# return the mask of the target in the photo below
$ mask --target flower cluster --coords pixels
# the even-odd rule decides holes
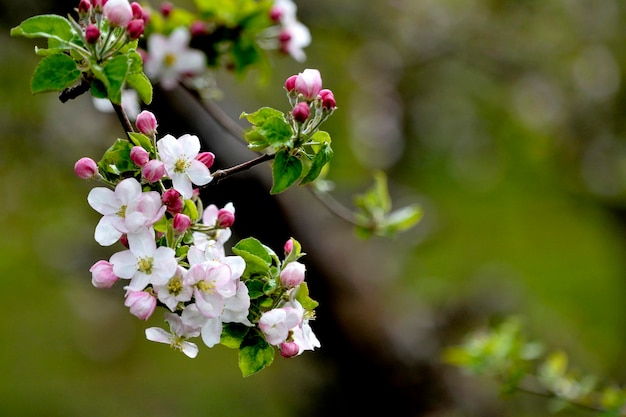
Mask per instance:
[[[235,207],[230,203],[219,209],[214,203],[204,208],[197,187],[209,184],[213,177],[210,169],[215,157],[211,152],[201,152],[199,137],[188,134],[176,138],[168,134],[157,139],[157,119],[150,111],[144,110],[139,114],[135,123],[138,133],[129,132],[129,140],[118,139],[99,163],[85,156],[75,163],[75,172],[80,178],[98,180],[108,185],[93,188],[87,198],[89,205],[102,216],[95,229],[94,238],[100,245],[110,246],[120,242],[123,248],[106,260],[99,260],[91,267],[92,283],[97,288],[109,288],[120,281],[124,283],[125,304],[133,315],[146,321],[159,306],[166,310],[165,317],[170,331],[154,327],[146,329],[146,337],[152,341],[166,343],[193,358],[198,354],[198,346],[189,340],[200,336],[205,345],[212,347],[226,339],[225,345],[242,349],[251,346],[278,349],[282,356],[291,357],[320,346],[308,323],[314,316],[315,302],[308,297],[308,290],[304,281],[306,267],[297,260],[302,255],[298,241],[291,239],[285,245],[285,259],[281,262],[275,253],[251,237],[233,246],[234,255],[226,255],[226,247],[235,219]],[[266,362],[251,365],[254,371],[267,366]],[[258,263],[266,259],[265,268]]]
[[[322,80],[320,72],[316,69],[306,69],[300,73],[288,77],[284,86],[288,93],[288,97],[292,108],[291,114],[294,121],[299,125],[298,129],[304,137],[309,135],[318,129],[321,124],[333,113],[336,108],[336,102],[332,90],[322,88]]]
[[[278,50],[291,56],[299,62],[303,62],[306,58],[304,50],[311,42],[311,35],[309,29],[297,19],[297,5],[291,0],[275,0],[270,12],[271,20],[277,24],[277,32]]]

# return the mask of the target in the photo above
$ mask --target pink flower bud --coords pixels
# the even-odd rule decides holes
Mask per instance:
[[[128,24],[126,28],[128,35],[131,39],[138,39],[143,34],[144,30],[144,20],[142,19],[132,19]]]
[[[198,160],[204,164],[207,168],[211,168],[214,162],[215,156],[213,153],[209,152],[199,152],[195,159]]]
[[[100,36],[100,31],[96,25],[94,24],[90,24],[86,27],[85,32],[85,39],[88,44],[94,44],[99,40]]]
[[[130,313],[143,320],[147,320],[153,313],[156,307],[157,301],[153,295],[145,291],[129,291],[126,295],[124,305],[130,308]]]
[[[201,35],[205,35],[209,33],[208,27],[206,23],[202,21],[194,21],[190,27],[190,33],[192,37],[200,36]]]
[[[148,181],[152,183],[157,181],[161,179],[165,174],[165,165],[162,161],[156,160],[150,160],[143,166],[142,171],[142,176]]]
[[[292,341],[293,342],[284,342],[280,344],[279,349],[281,356],[288,358],[298,355],[299,351],[299,347],[296,343]]]
[[[182,198],[180,193],[175,189],[171,188],[164,192],[162,196],[162,203],[166,206],[169,213],[174,215],[181,212],[184,206],[184,202]]]
[[[168,17],[170,15],[174,8],[174,6],[172,3],[168,2],[163,2],[160,7],[160,11],[161,13],[164,17]]]
[[[108,0],[103,7],[103,14],[109,21],[112,26],[121,27],[125,28],[131,20],[133,16],[133,11],[128,1],[129,0]]]
[[[156,134],[158,124],[155,115],[151,112],[147,110],[144,110],[138,114],[135,123],[138,130],[143,134],[148,136],[152,136]]]
[[[128,237],[127,234],[123,234],[120,238],[120,242],[124,247],[128,249],[129,247]]]
[[[292,239],[288,239],[284,245],[284,251],[285,255],[289,255],[293,249],[293,243]]]
[[[86,17],[89,13],[92,7],[91,3],[87,0],[80,0],[78,7],[78,12],[80,16],[84,16]]]
[[[289,92],[293,91],[295,88],[296,81],[297,77],[297,75],[293,75],[289,77],[288,77],[284,85],[285,89]]]
[[[150,156],[147,150],[146,150],[141,146],[133,146],[130,151],[130,158],[133,163],[138,166],[141,167],[145,166],[150,159]]]
[[[232,226],[235,220],[235,216],[233,212],[229,210],[221,208],[223,209],[218,210],[216,224],[217,228],[228,228]]]
[[[130,5],[131,7],[133,19],[143,19],[144,13],[142,6],[140,4],[136,2],[132,2]]]
[[[189,228],[191,225],[191,219],[186,215],[181,213],[177,213],[173,218],[172,223],[173,229],[177,232],[181,234],[186,232]]]
[[[322,107],[326,109],[333,109],[336,107],[336,103],[333,92],[331,90],[327,89],[322,89],[319,94],[319,95],[322,100]]]
[[[305,69],[304,71],[298,74],[296,79],[295,86],[296,91],[304,96],[308,100],[312,100],[316,98],[320,91],[322,87],[322,79],[320,73],[317,69]]]
[[[113,269],[113,265],[105,260],[100,260],[93,265],[89,270],[92,274],[92,283],[94,287],[99,288],[108,288],[112,287],[119,278],[114,274]]]
[[[278,23],[282,18],[284,14],[284,12],[282,8],[278,6],[273,6],[270,11],[270,18],[273,22]]]
[[[288,288],[293,288],[299,285],[304,282],[306,266],[298,261],[294,261],[287,264],[281,272],[280,274],[280,278],[283,285]]]
[[[305,102],[300,102],[298,103],[297,103],[292,111],[293,118],[297,121],[301,123],[303,123],[309,116],[310,112],[309,105]]]
[[[93,159],[86,157],[81,158],[75,163],[74,168],[75,173],[79,178],[84,179],[90,179],[98,174],[98,167],[96,163]]]

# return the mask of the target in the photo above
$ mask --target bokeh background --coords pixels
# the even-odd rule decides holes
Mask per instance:
[[[276,56],[271,78],[262,85],[253,71],[240,81],[227,72],[215,74],[225,97],[218,102],[233,118],[266,104],[286,110],[283,79],[308,67],[321,70],[325,86],[334,91],[339,108],[324,128],[332,134],[335,157],[328,177],[335,182],[334,196],[350,207],[353,195],[371,185],[373,169],[386,170],[396,207],[418,202],[426,213],[420,225],[394,239],[358,240],[350,229],[301,189],[287,192],[267,216],[259,207],[238,206],[235,232],[242,236],[266,228],[261,240],[277,245],[292,234],[303,243],[311,269],[309,284],[313,298],[322,301],[314,327],[323,348],[286,361],[278,356],[271,367],[247,379],[240,377],[235,350],[202,347],[195,361],[144,339],[144,328],[163,323],[159,312],[145,324],[126,312],[121,288],[100,291],[90,286],[89,266],[111,254],[91,238],[99,216],[85,202],[92,185],[74,177],[72,166],[83,155],[97,159],[121,131],[115,116],[97,112],[86,95],[62,105],[55,94],[31,96],[28,81],[38,60],[33,52],[34,40],[9,38],[9,30],[29,16],[46,13],[68,14],[76,4],[66,1],[2,0],[0,4],[0,268],[3,312],[0,324],[0,416],[255,416],[372,415],[378,406],[402,416],[518,416],[547,414],[546,401],[522,396],[502,400],[491,381],[469,377],[440,361],[443,348],[459,343],[468,331],[510,315],[522,316],[528,333],[551,349],[565,349],[575,368],[617,385],[626,381],[626,302],[626,87],[625,5],[617,0],[297,0],[299,17],[311,30],[313,38],[305,64]],[[180,133],[206,118],[168,98],[183,115],[162,125]],[[216,191],[215,200],[257,196],[244,180],[230,193]],[[244,178],[266,191],[262,177],[268,167],[257,167]],[[212,141],[233,140],[211,134]]]

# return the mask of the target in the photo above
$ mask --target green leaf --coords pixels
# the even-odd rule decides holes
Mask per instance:
[[[320,174],[325,165],[332,159],[333,153],[332,149],[329,143],[325,142],[320,150],[316,154],[312,164],[309,170],[303,179],[302,178],[301,184],[309,183],[315,180]]]
[[[265,284],[263,280],[257,279],[250,279],[245,281],[245,284],[248,289],[250,299],[256,299],[260,297],[265,295],[264,288]]]
[[[133,144],[127,140],[117,139],[114,143],[104,154],[98,165],[101,172],[111,180],[116,180],[119,175],[125,172],[133,171],[137,171],[138,169],[130,158],[130,149],[132,148]]]
[[[81,72],[77,67],[75,61],[70,57],[64,54],[55,54],[42,59],[35,69],[31,82],[31,90],[33,94],[54,91],[61,91],[75,83],[81,77]]]
[[[73,31],[70,22],[65,18],[57,15],[48,14],[31,17],[25,20],[18,26],[11,29],[10,36],[22,36],[30,38],[36,38],[38,37],[49,38],[49,48],[56,48],[66,46],[73,37]]]
[[[244,278],[250,278],[251,276],[260,275],[265,276],[269,275],[269,271],[272,260],[270,252],[261,242],[254,238],[250,237],[238,242],[232,249],[234,254],[242,257],[247,265],[243,275]]]
[[[95,98],[106,99],[107,97],[107,92],[106,87],[103,82],[98,79],[94,79],[91,83],[90,91],[93,97]]]
[[[151,82],[147,76],[142,72],[138,73],[132,73],[127,76],[126,81],[130,87],[137,91],[140,99],[146,104],[151,104],[153,97],[153,87]]]
[[[252,113],[248,113],[242,112],[240,118],[245,118],[253,125],[262,125],[268,119],[274,117],[284,117],[284,113],[274,108],[268,107],[263,107],[258,110]]]
[[[292,155],[286,150],[281,150],[276,155],[272,163],[273,185],[270,191],[271,194],[277,194],[283,192],[298,180],[302,172],[302,162],[297,157]]]
[[[130,138],[134,145],[143,147],[143,148],[149,152],[153,151],[152,141],[149,137],[141,133],[129,132],[128,134]]]
[[[271,146],[278,148],[285,146],[290,147],[292,146],[292,135],[293,133],[290,124],[285,119],[283,115],[280,116],[272,117],[264,121],[263,124],[257,127],[257,131],[268,141]]]
[[[249,332],[242,342],[239,351],[239,367],[244,377],[247,377],[256,373],[268,366],[274,361],[275,350],[263,337],[256,333]]]
[[[107,61],[103,69],[103,73],[105,77],[104,82],[107,88],[107,95],[111,102],[115,104],[121,105],[121,92],[129,70],[129,60],[127,56],[123,55],[119,55]]]
[[[409,229],[417,224],[423,216],[423,211],[420,206],[412,205],[394,211],[389,214],[384,221],[384,223],[381,228],[382,235],[393,236],[398,233]]]
[[[230,348],[236,349],[240,347],[242,343],[250,328],[242,324],[238,323],[224,323],[220,340],[220,344]]]
[[[319,304],[318,302],[309,297],[309,291],[306,282],[303,282],[297,287],[295,295],[295,299],[299,301],[303,308],[307,310],[314,310]]]

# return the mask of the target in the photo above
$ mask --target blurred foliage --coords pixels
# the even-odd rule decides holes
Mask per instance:
[[[311,28],[313,39],[305,66],[319,68],[339,107],[324,128],[333,134],[334,159],[327,177],[336,183],[336,196],[350,204],[352,194],[369,188],[372,170],[386,170],[392,199],[401,206],[417,199],[425,212],[417,229],[385,244],[375,240],[361,251],[353,251],[351,239],[328,233],[323,245],[338,253],[366,287],[375,289],[387,308],[389,350],[404,357],[407,363],[439,360],[442,349],[462,341],[467,331],[498,317],[514,314],[524,315],[529,331],[549,350],[567,351],[570,362],[608,384],[626,381],[623,334],[626,265],[625,248],[626,159],[624,5],[616,0],[470,0],[318,1],[298,2],[300,19]],[[5,318],[1,322],[0,366],[6,376],[0,384],[0,415],[112,415],[180,415],[285,416],[315,400],[304,393],[330,378],[313,356],[286,363],[280,360],[265,374],[242,381],[230,350],[216,349],[192,361],[143,341],[141,329],[123,307],[117,294],[92,290],[86,270],[101,255],[91,238],[97,219],[84,201],[89,187],[74,178],[71,167],[78,157],[103,152],[102,134],[118,132],[115,119],[108,125],[82,101],[61,106],[54,97],[31,97],[28,93],[29,77],[35,64],[31,43],[8,38],[8,29],[20,22],[16,18],[0,37],[0,80],[0,169],[3,204],[0,273],[8,293]],[[470,383],[444,366],[441,375],[454,397],[443,416],[506,416],[545,415],[545,403],[517,398],[509,403],[489,394],[490,382]],[[251,72],[243,82],[221,73],[215,75],[236,115],[266,105],[282,108],[284,97],[274,91],[285,79],[303,68],[287,58],[274,63],[274,75],[262,86]],[[321,340],[322,346],[332,346],[333,340]]]

